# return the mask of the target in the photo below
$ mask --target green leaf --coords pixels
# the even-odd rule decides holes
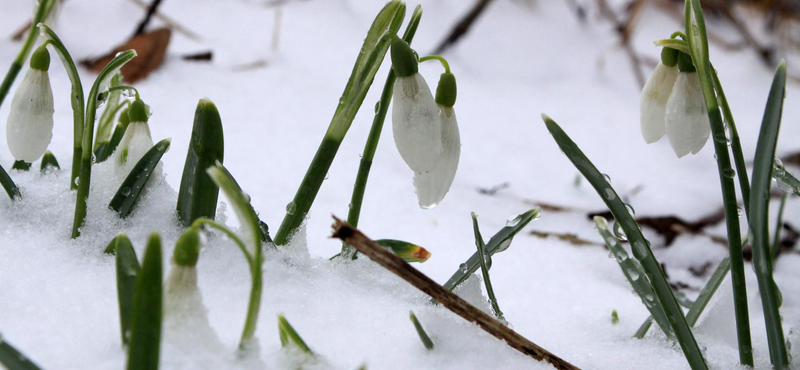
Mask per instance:
[[[475,241],[478,258],[484,282],[493,312],[498,321],[502,323],[506,323],[506,321],[501,310],[500,309],[495,296],[491,282],[489,273],[489,269],[491,266],[491,257],[488,256],[486,252],[486,247],[478,226],[477,216],[473,211],[471,214]]]
[[[21,196],[19,189],[1,165],[0,168],[0,184],[5,190],[11,200],[14,200],[16,197]]]
[[[116,126],[114,130],[113,134],[110,140],[106,142],[101,142],[95,151],[96,163],[100,163],[105,161],[111,156],[118,146],[128,126],[129,122],[119,122]],[[127,110],[121,114],[126,114]]]
[[[629,213],[627,208],[614,190],[608,183],[605,178],[563,130],[549,117],[542,115],[544,122],[561,150],[584,176],[608,207],[615,219],[622,227],[632,245],[633,253],[644,269],[645,275],[650,281],[659,302],[664,309],[672,329],[690,365],[693,370],[708,370],[705,360],[685,319],[681,308],[675,297],[660,265],[653,254],[637,223]],[[664,328],[665,332],[669,332],[669,328]]]
[[[41,160],[40,167],[40,172],[45,172],[49,169],[56,169],[60,170],[60,166],[54,154],[50,151],[46,151],[43,156]]]
[[[26,162],[21,160],[17,160],[13,163],[12,168],[12,170],[27,171],[31,168],[32,164],[33,163]]]
[[[221,163],[217,162],[215,166],[211,167],[206,170],[209,175],[230,201],[244,232],[245,253],[250,266],[252,285],[245,325],[240,342],[240,348],[244,348],[246,344],[253,336],[255,332],[260,306],[262,290],[262,249],[261,242],[262,234],[258,217],[249,201],[248,197],[242,190]]]
[[[426,349],[431,350],[434,348],[434,344],[430,337],[427,334],[421,324],[418,320],[413,311],[410,311],[410,318],[422,342]]]
[[[523,229],[530,222],[538,218],[540,214],[540,210],[537,207],[517,216],[513,220],[509,220],[506,226],[496,233],[486,244],[486,251],[490,258],[496,253],[503,252],[509,247],[513,237]],[[476,252],[464,263],[457,270],[444,285],[444,288],[452,291],[474,273],[475,273],[480,266],[480,258]]]
[[[776,71],[768,98],[763,118],[754,160],[750,204],[750,226],[753,239],[753,263],[758,281],[766,325],[771,362],[774,368],[779,370],[788,368],[789,363],[779,309],[780,299],[776,284],[773,278],[773,268],[770,253],[769,228],[769,207],[771,180],[785,94],[786,76],[786,64],[782,60]]]
[[[308,354],[313,354],[313,352],[306,344],[303,340],[291,325],[282,314],[278,314],[278,325],[280,340],[281,338],[282,347],[286,347],[291,344],[295,345],[299,349],[304,352]]]
[[[122,343],[127,344],[130,338],[131,318],[134,301],[137,276],[141,269],[134,249],[128,237],[120,232],[111,242],[106,250],[107,254],[110,248],[116,255],[116,270],[117,288],[120,318],[120,330]]]
[[[594,221],[596,228],[614,257],[626,278],[651,314],[651,317],[655,317],[657,322],[661,328],[667,328],[663,331],[669,336],[673,336],[667,315],[657,298],[653,289],[646,279],[646,273],[642,267],[634,258],[630,258],[627,252],[609,230],[607,220],[600,216],[595,216]]]
[[[1,364],[0,368],[4,367],[10,370],[40,370],[40,368],[23,354],[14,347],[0,335],[0,364]]]
[[[179,218],[186,227],[198,218],[203,217],[211,219],[215,218],[219,189],[205,171],[217,162],[223,163],[224,149],[223,129],[219,112],[211,100],[201,99],[198,104],[195,112],[193,128],[180,186],[177,204],[177,210]]]
[[[421,263],[427,261],[430,257],[430,252],[423,248],[415,244],[399,240],[389,239],[381,239],[374,242],[389,249],[395,254],[407,262],[419,262]]]
[[[127,370],[157,370],[159,363],[160,342],[161,338],[162,303],[163,294],[162,289],[162,254],[160,237],[156,232],[149,237],[141,270],[136,279],[135,290],[131,319],[131,334],[128,351]]]
[[[123,218],[127,217],[131,212],[137,201],[148,180],[154,171],[164,153],[169,149],[171,139],[164,139],[153,146],[137,163],[126,178],[121,184],[119,189],[109,204],[109,208],[115,210]]]

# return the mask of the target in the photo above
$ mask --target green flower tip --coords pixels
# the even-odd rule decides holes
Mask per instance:
[[[696,72],[696,68],[693,64],[691,56],[685,53],[681,52],[678,56],[677,60],[677,64],[680,71],[688,73]]]
[[[424,248],[414,244],[399,240],[387,239],[375,240],[380,245],[384,246],[406,262],[417,262],[421,263],[427,261],[432,254]]]
[[[550,122],[554,122],[547,114],[543,113],[542,112],[541,117],[545,123]]]
[[[149,118],[147,111],[147,107],[141,99],[138,98],[133,101],[128,109],[129,121],[132,122],[142,122],[147,123]]]
[[[202,242],[199,230],[195,227],[190,227],[184,231],[178,239],[173,254],[173,261],[177,266],[191,267],[195,267],[199,257],[199,253],[202,246]]]
[[[45,45],[42,45],[35,50],[31,57],[30,62],[30,68],[39,70],[47,72],[49,70],[50,60],[50,55]]]
[[[457,88],[455,76],[451,73],[446,72],[441,74],[436,91],[435,101],[439,105],[447,107],[453,107],[456,101],[457,93]]]
[[[678,61],[678,50],[667,47],[664,47],[661,52],[661,59],[662,63],[666,66],[673,67],[677,65]]]
[[[418,61],[416,55],[407,42],[403,40],[396,35],[394,35],[391,46],[391,51],[392,67],[395,73],[399,77],[408,77],[418,72]]]
[[[124,127],[128,127],[127,126],[130,122],[129,110],[128,108],[124,108],[121,112],[118,121],[118,123]]]

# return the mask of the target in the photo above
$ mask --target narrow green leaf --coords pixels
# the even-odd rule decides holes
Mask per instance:
[[[476,213],[472,212],[471,214],[475,241],[477,249],[478,258],[484,282],[493,312],[498,321],[502,323],[507,323],[499,307],[491,282],[489,273],[489,269],[491,265],[491,257],[488,256],[486,252],[486,247],[479,229]]]
[[[96,163],[101,163],[108,159],[118,146],[126,130],[130,120],[127,118],[123,119],[122,117],[127,115],[127,108],[121,113],[120,120],[116,126],[112,135],[109,141],[100,143],[95,151]]]
[[[538,218],[540,214],[539,208],[534,208],[523,213],[508,221],[506,226],[497,232],[486,244],[486,252],[490,258],[496,253],[502,252],[508,249],[515,235],[521,231],[530,222]],[[444,288],[452,291],[474,273],[475,273],[480,266],[480,257],[476,251],[465,263],[461,264],[457,270],[444,285]]]
[[[140,159],[120,186],[119,189],[109,204],[109,208],[113,209],[119,214],[121,218],[125,218],[130,214],[147,182],[164,153],[169,149],[171,139],[164,139],[156,144]]]
[[[116,255],[116,273],[118,298],[120,318],[120,326],[121,340],[124,345],[128,344],[130,338],[131,318],[136,286],[136,280],[140,270],[140,266],[134,249],[128,237],[124,234],[120,233],[114,238],[106,249],[107,254],[110,248]]]
[[[291,344],[293,344],[299,349],[304,352],[308,354],[313,354],[313,352],[306,344],[300,336],[291,325],[285,317],[281,313],[278,316],[278,325],[280,340],[281,338],[282,347],[286,347]]]
[[[642,267],[634,258],[630,258],[627,252],[609,230],[607,220],[600,216],[595,216],[594,221],[596,228],[614,257],[626,278],[651,314],[651,317],[654,317],[661,328],[667,328],[663,331],[669,336],[673,336],[670,324],[667,316],[659,301],[655,298],[656,295],[651,285],[647,282],[646,273]]]
[[[9,370],[40,370],[40,368],[23,354],[14,347],[0,335],[0,364],[0,368],[4,367]]]
[[[50,151],[46,151],[41,160],[40,167],[40,172],[45,172],[49,169],[56,169],[60,170],[60,166],[54,154]]]
[[[427,334],[421,324],[418,320],[413,311],[410,311],[410,318],[422,342],[426,349],[431,350],[434,348],[434,344],[430,337]]]
[[[19,189],[1,165],[0,168],[0,183],[8,195],[10,199],[14,200],[16,197],[21,196]]]
[[[258,217],[249,201],[249,197],[245,194],[221,163],[217,162],[215,166],[211,167],[206,170],[214,182],[225,194],[230,201],[244,232],[244,244],[247,249],[245,252],[249,262],[252,280],[252,285],[245,325],[240,342],[240,348],[244,348],[246,344],[253,336],[255,332],[260,306],[262,290],[262,249],[261,242],[262,234]]]
[[[427,261],[430,257],[430,252],[423,248],[415,244],[399,240],[389,239],[380,239],[375,242],[387,248],[407,262],[419,262],[421,263]]]
[[[623,229],[631,243],[634,255],[641,264],[654,290],[657,299],[663,307],[678,341],[690,366],[694,370],[708,370],[705,360],[685,319],[681,308],[675,297],[660,265],[653,254],[637,223],[629,213],[625,205],[604,177],[571,139],[552,119],[543,114],[543,119],[548,129],[562,151],[595,189]],[[666,333],[670,328],[664,328]]]
[[[768,98],[762,123],[753,164],[752,191],[750,202],[751,215],[750,220],[750,226],[753,237],[753,262],[758,282],[765,319],[771,362],[774,368],[779,370],[788,368],[789,363],[779,309],[780,300],[776,284],[773,278],[773,268],[770,253],[769,231],[768,227],[770,191],[772,172],[785,95],[786,75],[786,64],[782,60],[776,71]]]
[[[785,192],[792,192],[796,195],[800,195],[800,182],[797,178],[784,168],[782,164],[778,164],[776,160],[772,173],[772,177],[775,178],[779,188]]]
[[[128,352],[127,370],[157,370],[159,366],[159,358],[161,334],[162,304],[163,293],[162,288],[162,254],[160,237],[156,232],[149,237],[141,270],[136,279],[135,292],[131,316],[131,334]]]
[[[772,260],[774,261],[781,247],[781,240],[780,238],[783,227],[783,217],[787,200],[789,196],[789,193],[785,193],[781,196],[781,200],[777,217],[776,227],[773,236],[773,240],[770,251],[770,255]]]
[[[200,99],[195,112],[193,128],[180,186],[177,204],[177,210],[179,218],[186,227],[198,218],[203,217],[211,219],[215,219],[219,189],[204,170],[218,162],[223,163],[224,149],[223,128],[219,113],[214,103],[206,99]]]

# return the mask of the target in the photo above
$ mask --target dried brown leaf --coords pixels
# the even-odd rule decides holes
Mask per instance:
[[[167,28],[161,28],[135,36],[122,45],[115,48],[110,52],[104,56],[93,60],[87,60],[82,62],[88,69],[98,74],[114,57],[119,52],[131,49],[136,50],[138,56],[122,67],[121,71],[126,82],[132,84],[146,77],[155,70],[160,67],[164,59],[171,36],[171,31]]]

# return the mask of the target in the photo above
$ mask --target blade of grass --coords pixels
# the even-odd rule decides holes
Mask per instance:
[[[744,262],[741,246],[741,233],[739,221],[739,212],[733,173],[725,130],[717,100],[717,93],[723,90],[719,86],[715,89],[713,74],[709,58],[708,43],[703,13],[699,1],[695,0],[686,0],[685,7],[685,30],[691,56],[697,70],[710,123],[717,163],[723,202],[731,264],[731,273],[740,363],[746,366],[753,366],[753,356],[744,268]]]
[[[135,292],[131,315],[131,333],[128,351],[127,370],[157,370],[159,366],[159,358],[161,334],[163,284],[161,240],[156,232],[149,237],[141,270],[136,279]]]
[[[0,334],[0,365],[8,370],[40,370],[40,368],[23,354],[8,342]]]
[[[21,196],[19,189],[5,170],[1,165],[0,167],[0,183],[8,195],[11,200],[13,200],[17,197]]]
[[[123,345],[127,345],[129,341],[130,337],[131,320],[135,294],[136,280],[141,268],[134,249],[128,237],[120,232],[112,241],[106,251],[111,248],[116,256],[116,270],[117,288],[120,319],[120,325],[121,341]]]
[[[641,265],[628,255],[626,251],[619,242],[612,234],[608,227],[607,220],[600,216],[595,216],[594,221],[596,228],[616,260],[626,278],[642,301],[642,302],[662,329],[669,336],[673,336],[668,318],[664,310],[659,301],[655,299],[655,293],[652,287],[646,280],[646,274]]]
[[[780,299],[777,290],[777,286],[773,278],[773,268],[770,254],[769,235],[768,225],[771,178],[785,95],[786,75],[786,64],[782,60],[777,69],[772,84],[766,106],[758,141],[753,167],[752,191],[753,195],[750,200],[751,218],[750,226],[753,237],[753,262],[758,282],[762,303],[765,318],[771,363],[775,369],[780,370],[788,368],[789,363],[779,309],[780,305]]]
[[[429,350],[433,350],[434,346],[433,342],[426,332],[417,318],[413,311],[409,311],[410,318],[421,341],[425,347],[425,348]]]
[[[326,176],[341,143],[362,104],[367,93],[389,47],[389,41],[383,37],[388,33],[396,33],[401,25],[405,14],[405,4],[397,0],[393,0],[385,5],[372,24],[357,59],[352,72],[327,131],[292,201],[287,207],[286,214],[275,236],[274,241],[276,245],[286,245],[290,237],[305,219]]]
[[[530,222],[536,219],[540,216],[540,212],[539,208],[534,208],[523,213],[508,221],[506,226],[493,235],[486,244],[486,251],[490,258],[496,253],[502,252],[508,249],[513,238],[519,232]],[[452,291],[470,277],[480,266],[479,256],[476,251],[466,262],[461,264],[459,268],[448,280],[444,285],[445,289]]]
[[[708,370],[705,360],[685,319],[681,308],[675,297],[660,265],[653,254],[637,223],[630,214],[626,206],[604,177],[565,132],[549,117],[543,114],[543,119],[548,129],[562,151],[595,189],[623,229],[631,243],[634,255],[641,264],[654,290],[656,297],[664,309],[676,338],[679,343],[690,366],[694,370]]]
[[[278,314],[278,321],[279,335],[281,339],[282,347],[286,347],[291,344],[295,345],[299,349],[303,352],[309,354],[313,354],[313,352],[306,344],[300,336],[295,330],[284,316],[283,314]]]
[[[262,290],[262,234],[258,218],[246,195],[218,161],[215,166],[211,167],[206,170],[213,181],[225,194],[230,201],[245,234],[243,245],[245,254],[249,262],[252,281],[251,291],[244,329],[240,341],[239,349],[244,349],[249,341],[254,335],[257,323],[260,306]],[[205,219],[197,219],[201,221]]]
[[[778,183],[779,187],[784,191],[791,191],[796,195],[800,195],[800,181],[788,171],[781,167],[781,171],[773,171],[772,174],[773,178],[775,178]]]
[[[387,113],[390,105],[393,93],[393,88],[396,76],[392,68],[390,69],[379,101],[377,104],[374,118],[361,158],[351,199],[347,221],[356,228],[360,217],[361,208],[369,175]],[[407,43],[411,44],[421,19],[422,13],[421,5],[418,5],[415,9],[406,28],[403,38]],[[342,255],[351,255],[353,260],[357,257],[357,253],[347,246],[343,244],[342,249]]]
[[[207,99],[201,99],[198,103],[195,113],[193,127],[181,181],[177,204],[178,217],[184,226],[188,226],[195,220],[201,217],[215,219],[219,189],[205,171],[218,161],[222,164],[224,153],[224,143],[222,122],[218,111],[214,103]]]
[[[486,248],[478,226],[477,216],[473,211],[471,214],[475,241],[480,265],[483,278],[492,309],[498,321],[507,325],[507,322],[502,313],[497,302],[490,279],[489,270],[491,263],[490,257],[486,254]]]
[[[137,163],[123,182],[115,195],[109,203],[109,207],[117,212],[121,218],[125,218],[130,214],[138,200],[140,195],[149,179],[164,153],[169,149],[171,139],[164,139],[153,146]]]

